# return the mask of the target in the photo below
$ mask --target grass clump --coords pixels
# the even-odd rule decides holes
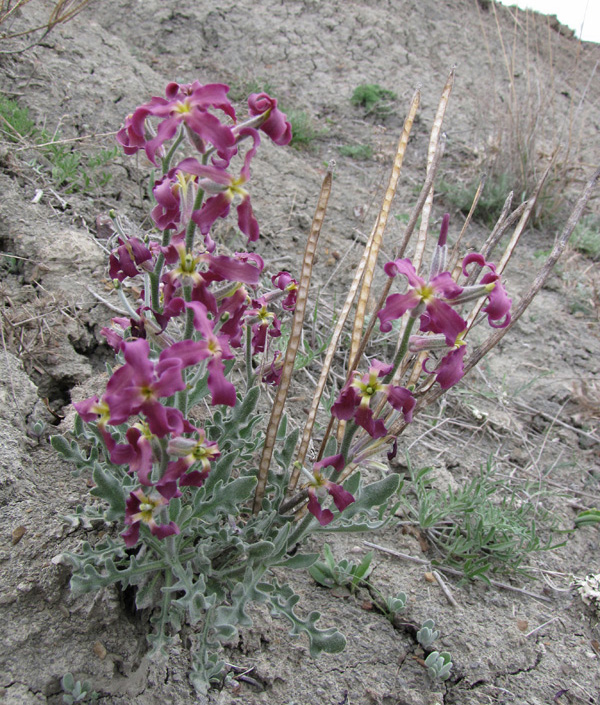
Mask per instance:
[[[600,219],[594,215],[589,215],[582,218],[575,228],[571,238],[571,244],[577,251],[593,260],[600,260]]]
[[[36,126],[35,122],[29,115],[29,109],[20,107],[15,101],[0,95],[0,128],[5,139],[12,143],[18,143],[33,150],[36,155],[26,164],[40,175],[51,178],[52,185],[66,193],[82,192],[93,193],[107,185],[112,177],[106,169],[115,159],[119,152],[118,146],[86,152],[75,148],[71,142],[65,142],[58,139],[58,132],[51,135]]]
[[[497,221],[502,211],[507,195],[511,190],[511,182],[508,174],[496,174],[487,179],[473,216],[477,220],[491,228]],[[477,178],[463,184],[457,184],[443,178],[439,184],[438,189],[446,201],[464,214],[468,215],[480,182]]]
[[[373,152],[372,147],[367,144],[358,144],[354,145],[344,145],[339,148],[339,153],[343,156],[349,157],[358,161],[367,161],[372,158]]]
[[[318,135],[310,116],[305,111],[293,109],[287,111],[285,107],[282,107],[283,112],[285,112],[292,129],[292,137],[290,145],[299,148],[308,148]]]
[[[380,118],[389,115],[393,110],[393,102],[397,100],[397,95],[393,92],[387,89],[383,88],[378,84],[362,84],[356,87],[351,98],[352,105],[364,108],[366,115],[373,115]]]
[[[499,478],[491,460],[477,477],[456,490],[440,491],[431,486],[432,467],[414,471],[409,465],[414,501],[406,499],[404,503],[409,516],[418,526],[438,556],[434,561],[462,571],[466,579],[480,578],[488,582],[490,574],[518,572],[528,574],[522,566],[529,554],[556,548],[561,544],[553,544],[550,538],[544,541],[539,537],[538,522],[549,523],[550,534],[555,528],[549,514],[529,501],[522,500],[517,490],[508,488],[505,479]]]

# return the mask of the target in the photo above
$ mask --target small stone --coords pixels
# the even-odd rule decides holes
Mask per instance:
[[[427,572],[423,574],[426,581],[432,583],[436,582],[436,580],[432,572]]]
[[[96,641],[93,645],[93,649],[94,653],[100,660],[104,660],[107,655],[107,650],[104,646],[100,641]]]
[[[25,526],[17,526],[12,532],[12,544],[13,546],[19,543],[22,538],[27,530]]]

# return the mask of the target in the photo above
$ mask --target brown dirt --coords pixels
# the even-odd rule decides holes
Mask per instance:
[[[424,172],[429,131],[441,89],[452,64],[458,68],[445,126],[449,138],[444,170],[447,179],[463,183],[479,172],[485,155],[505,147],[509,85],[490,3],[461,0],[350,0],[212,1],[115,0],[95,3],[24,53],[0,54],[0,73],[6,95],[16,100],[51,135],[59,125],[62,138],[115,131],[126,114],[170,81],[228,81],[241,97],[253,78],[269,84],[285,105],[307,112],[318,134],[307,150],[265,147],[254,165],[251,187],[263,238],[258,248],[267,261],[297,266],[315,204],[325,161],[336,158],[336,176],[316,273],[324,302],[343,291],[375,214],[410,97],[418,83],[424,96],[393,213],[409,213]],[[2,636],[0,700],[6,704],[62,703],[60,679],[67,671],[91,681],[103,704],[198,703],[189,681],[185,632],[164,663],[149,663],[145,656],[148,615],[135,614],[117,590],[74,598],[68,590],[69,571],[51,558],[85,540],[88,530],[67,528],[61,519],[88,495],[85,477],[74,478],[34,427],[42,419],[52,431],[73,397],[81,398],[100,386],[108,352],[99,333],[111,314],[90,291],[104,295],[105,259],[95,217],[111,207],[140,224],[148,208],[139,183],[144,172],[132,158],[116,157],[109,186],[89,194],[68,192],[30,161],[37,155],[3,139],[0,154],[0,222],[3,349],[0,353],[0,536]],[[324,623],[341,627],[349,640],[345,654],[311,661],[305,642],[288,637],[286,626],[258,608],[254,625],[225,650],[229,663],[249,668],[258,685],[245,683],[213,693],[209,701],[221,704],[475,705],[481,703],[599,703],[598,621],[569,589],[570,577],[599,572],[597,526],[565,534],[566,546],[531,559],[539,580],[503,579],[549,599],[548,603],[515,592],[447,579],[459,607],[450,606],[438,586],[425,580],[426,567],[377,554],[372,584],[387,594],[403,590],[409,598],[403,624],[393,625],[369,607],[369,594],[338,598],[303,574],[292,576],[305,608],[321,610]],[[417,420],[403,439],[414,467],[433,465],[441,482],[468,480],[492,454],[506,478],[536,481],[551,491],[539,500],[568,529],[579,510],[600,505],[599,383],[599,277],[597,265],[571,248],[526,315],[486,362],[438,408]],[[519,14],[513,78],[528,122],[538,117],[536,150],[541,163],[556,143],[569,148],[570,180],[563,192],[567,205],[600,159],[598,45],[579,43],[538,16]],[[420,662],[412,625],[434,618],[455,665],[449,682],[429,681]],[[507,270],[507,287],[516,300],[557,234],[555,224],[527,232],[519,255]],[[362,82],[377,83],[399,94],[393,112],[380,121],[350,104],[353,89]],[[422,547],[416,537],[394,526],[368,539],[422,559]],[[362,537],[325,536],[337,558],[363,554]],[[45,2],[29,4],[10,27],[15,31],[45,17]],[[340,145],[371,144],[374,157],[363,162],[339,155]],[[513,54],[513,22],[509,10],[497,8],[506,51]],[[475,248],[486,235],[482,225],[474,225],[467,240]],[[459,232],[464,216],[452,211],[451,239]],[[449,206],[436,200],[435,216]],[[599,215],[598,193],[589,208]],[[94,141],[110,148],[111,137]],[[558,130],[571,115],[571,129]]]

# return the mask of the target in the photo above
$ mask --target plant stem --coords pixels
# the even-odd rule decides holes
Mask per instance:
[[[392,382],[396,373],[406,354],[408,347],[410,335],[416,319],[411,316],[409,316],[398,352],[394,360],[393,367],[391,371],[386,376],[383,381],[384,384],[388,384]]]
[[[162,172],[164,176],[169,170],[171,161],[177,149],[181,143],[183,139],[183,132],[181,129],[178,136],[166,155],[162,160]]]
[[[247,386],[248,391],[253,385],[256,376],[253,372],[252,361],[252,330],[250,325],[246,325],[246,339],[245,360],[246,364]]]

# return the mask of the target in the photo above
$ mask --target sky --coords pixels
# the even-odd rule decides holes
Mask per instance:
[[[584,41],[591,41],[600,43],[600,0],[500,0],[501,3],[508,6],[515,5],[523,9],[528,8],[549,15],[556,15],[561,23],[568,26],[575,31],[577,36],[581,36]],[[583,31],[580,33],[583,21]]]

